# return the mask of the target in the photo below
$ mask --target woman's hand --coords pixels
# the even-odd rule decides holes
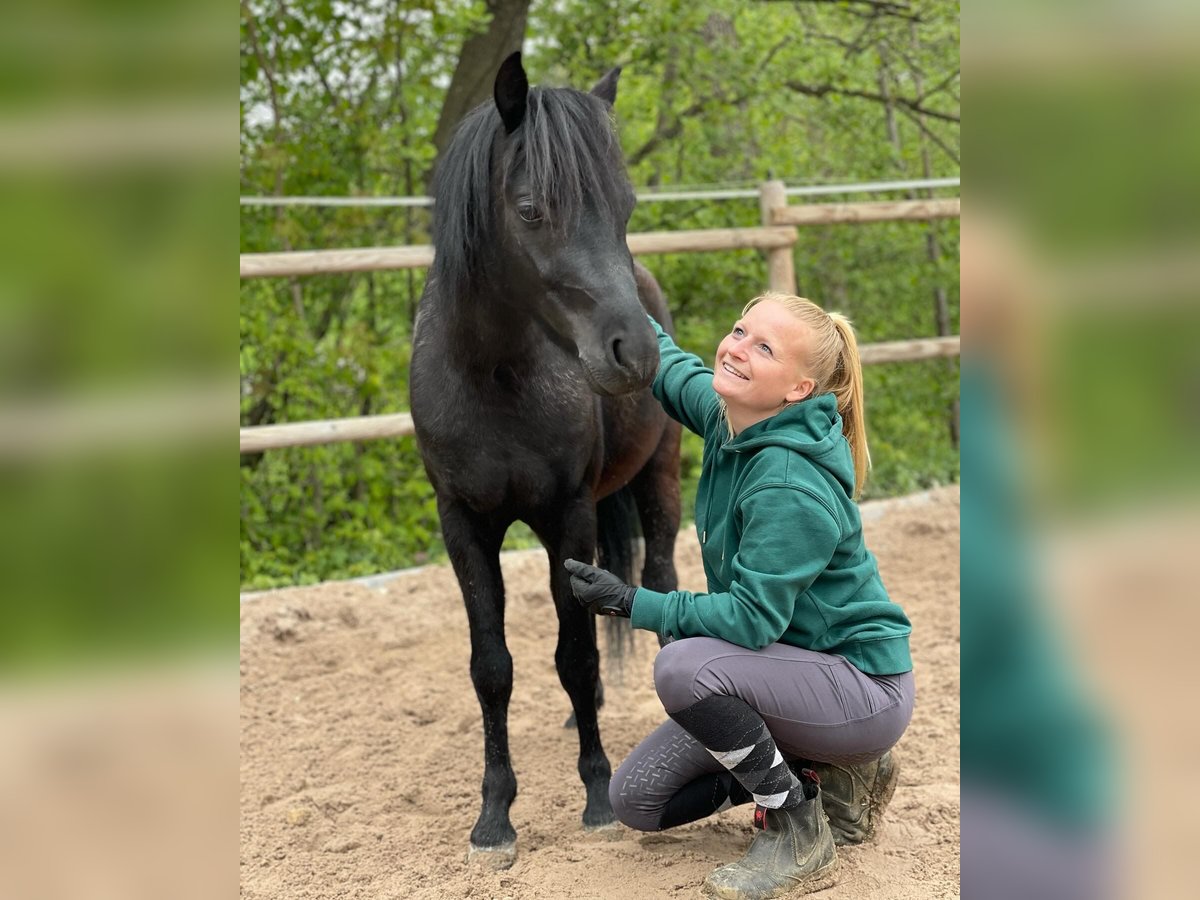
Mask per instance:
[[[593,614],[611,616],[630,617],[636,588],[628,585],[607,571],[569,558],[564,563],[565,568],[571,573],[571,588],[577,600]]]

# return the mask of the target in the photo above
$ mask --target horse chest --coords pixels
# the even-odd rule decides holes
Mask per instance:
[[[521,391],[501,382],[474,389],[460,384],[444,384],[435,408],[417,417],[423,454],[440,489],[460,497],[478,510],[490,510],[505,505],[534,508],[559,501],[562,495],[592,477],[598,464],[597,439],[598,423],[594,396],[570,382],[556,385],[544,381],[522,386]]]

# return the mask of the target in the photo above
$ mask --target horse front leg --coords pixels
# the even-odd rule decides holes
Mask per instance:
[[[638,512],[644,538],[645,554],[641,583],[646,588],[662,592],[674,591],[678,586],[674,557],[675,544],[681,522],[681,505],[679,475],[679,464],[681,429],[678,423],[669,420],[653,456],[635,476],[630,485]],[[659,635],[660,646],[665,638]]]
[[[613,825],[615,819],[608,796],[611,767],[601,743],[598,721],[599,656],[597,649],[593,617],[576,600],[570,586],[570,576],[563,564],[568,557],[587,562],[593,559],[596,536],[594,502],[589,494],[567,505],[555,522],[539,523],[535,530],[548,552],[551,588],[559,623],[559,635],[555,655],[555,662],[560,681],[571,701],[579,736],[580,748],[578,771],[585,787],[586,801],[582,819],[585,828],[592,829]]]
[[[461,504],[438,502],[443,538],[464,598],[469,625],[471,644],[470,674],[482,711],[484,735],[484,769],[481,812],[471,833],[468,860],[498,869],[509,868],[516,859],[516,834],[508,814],[517,792],[517,783],[510,759],[507,720],[513,682],[513,667],[504,632],[504,587],[499,562],[499,551],[507,524],[478,514]]]

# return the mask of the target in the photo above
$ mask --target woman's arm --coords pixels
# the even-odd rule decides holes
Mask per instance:
[[[684,591],[661,593],[639,587],[633,600],[632,619],[634,626],[674,637],[709,636],[758,650],[778,640],[790,626],[798,600],[832,560],[841,536],[836,522],[824,505],[804,490],[791,485],[773,485],[757,489],[739,504],[743,520],[742,537],[731,564],[732,584],[726,592],[701,594]]]
[[[660,357],[659,369],[652,385],[652,391],[663,407],[667,414],[695,433],[703,437],[707,426],[719,412],[718,398],[712,387],[713,373],[700,358],[679,348],[654,319],[649,317],[658,337]]]

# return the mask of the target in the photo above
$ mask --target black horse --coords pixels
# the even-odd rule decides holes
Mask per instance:
[[[654,278],[632,260],[625,229],[635,203],[611,118],[619,71],[612,70],[588,93],[566,88],[530,88],[517,52],[498,69],[492,102],[473,110],[460,125],[435,174],[434,261],[418,312],[411,362],[411,407],[420,451],[436,495],[444,540],[463,594],[471,631],[471,676],[484,714],[484,771],[481,814],[471,832],[471,855],[500,868],[512,864],[516,851],[509,810],[517,791],[508,745],[507,713],[514,675],[504,632],[504,589],[498,555],[506,531],[515,520],[526,521],[548,551],[551,588],[559,623],[555,665],[573,708],[580,740],[579,772],[586,788],[584,827],[601,827],[615,821],[606,793],[612,770],[602,747],[597,720],[599,672],[594,623],[572,595],[564,559],[592,560],[605,508],[625,486],[636,505],[646,545],[642,584],[661,591],[675,589],[674,542],[679,525],[679,431],[647,390],[659,363],[656,342],[646,312],[669,328],[670,316]],[[620,547],[601,544],[601,564]]]

